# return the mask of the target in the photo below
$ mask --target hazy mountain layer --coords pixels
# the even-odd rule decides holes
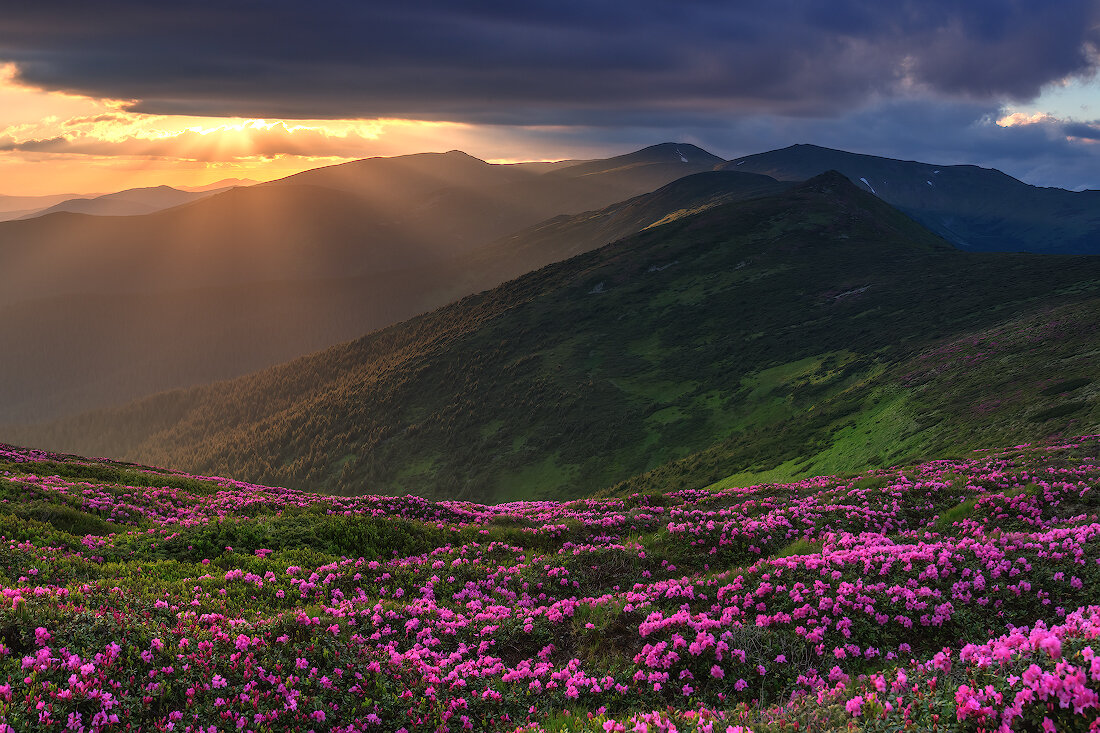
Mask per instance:
[[[0,308],[0,342],[20,345],[0,352],[0,423],[33,422],[129,401],[155,392],[238,376],[310,353],[436,308],[543,266],[618,239],[664,219],[732,200],[756,196],[790,186],[753,173],[711,172],[687,177],[653,192],[601,210],[554,219],[440,264],[397,270],[374,275],[183,289],[157,293],[109,293],[37,299]]]
[[[92,217],[62,213],[22,221],[0,222],[0,305],[29,299],[86,293],[163,292],[217,286],[376,274],[441,262],[554,215],[597,209],[650,190],[683,176],[710,169],[721,160],[702,151],[688,151],[697,162],[682,162],[676,145],[641,150],[625,164],[616,157],[602,162],[607,174],[587,169],[583,175],[565,176],[566,168],[545,172],[504,165],[492,165],[458,152],[378,158],[309,171],[273,183],[234,189],[190,204],[144,216]]]
[[[130,216],[147,214],[199,200],[228,190],[231,186],[197,191],[186,191],[167,186],[150,187],[130,189],[91,198],[81,197],[72,198],[18,218],[28,218],[63,212],[104,216]]]
[[[0,222],[16,219],[45,209],[62,202],[74,199],[86,199],[94,197],[98,194],[86,194],[65,193],[52,195],[26,196],[0,195]]]

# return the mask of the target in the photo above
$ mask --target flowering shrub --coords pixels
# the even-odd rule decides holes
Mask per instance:
[[[37,730],[592,731],[943,730],[1086,730],[1100,718],[1100,592],[1097,439],[1093,435],[1057,445],[1027,446],[850,477],[818,477],[791,484],[571,501],[481,505],[403,497],[332,497],[0,446],[0,730]]]

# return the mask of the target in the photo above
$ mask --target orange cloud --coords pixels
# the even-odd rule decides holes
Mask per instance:
[[[337,158],[350,159],[379,154],[380,150],[393,147],[394,141],[406,146],[411,139],[438,139],[446,136],[448,126],[459,128],[464,126],[404,121],[339,122],[325,121],[320,123],[253,120],[202,120],[198,125],[192,120],[155,118],[127,114],[77,118],[33,130],[8,128],[0,131],[0,151],[44,153],[75,156],[145,157],[202,162],[228,162],[294,156],[316,159]],[[57,133],[39,137],[34,134]]]
[[[482,135],[463,123],[386,119],[364,120],[272,120],[143,114],[127,111],[134,101],[102,99],[41,90],[20,83],[15,65],[0,64],[0,180],[4,180],[5,193],[31,194],[64,191],[105,191],[123,187],[164,183],[184,185],[206,183],[229,175],[269,179],[325,164],[373,156],[457,148]]]
[[[1056,118],[1049,114],[1040,112],[1029,114],[1021,112],[1015,112],[1003,116],[996,120],[996,124],[1001,127],[1010,127],[1059,122]]]

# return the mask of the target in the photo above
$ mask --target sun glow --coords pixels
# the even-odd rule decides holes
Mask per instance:
[[[0,194],[31,195],[62,192],[100,192],[147,185],[203,185],[227,177],[269,180],[314,167],[366,157],[459,147],[471,140],[471,126],[460,123],[393,119],[301,120],[230,118],[143,114],[130,111],[135,100],[101,99],[35,88],[22,83],[15,64],[0,64]]]

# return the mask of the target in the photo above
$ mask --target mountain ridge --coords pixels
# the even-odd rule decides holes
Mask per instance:
[[[0,424],[34,422],[129,401],[145,394],[238,376],[350,339],[631,234],[724,202],[780,190],[772,179],[720,178],[734,174],[749,176],[744,158],[711,166],[722,159],[686,143],[669,142],[603,160],[532,164],[491,164],[459,151],[360,161],[321,169],[292,181],[232,191],[152,215],[162,218],[123,217],[109,224],[70,214],[53,214],[27,229],[0,229],[0,338],[21,348],[6,350],[0,363],[8,379],[0,388]],[[335,184],[315,186],[295,184],[372,167],[416,169],[407,179],[382,176],[369,185],[409,193],[404,208],[372,203]],[[861,156],[809,145],[783,148],[907,166],[926,164]],[[1033,189],[997,172],[957,165],[964,175],[983,173],[1031,194]],[[672,183],[627,199],[630,187],[644,188],[672,177]],[[481,184],[460,185],[466,170],[477,170]],[[807,171],[785,169],[786,187]],[[870,174],[871,187],[881,196],[884,186]],[[1014,209],[1029,208],[1016,199]]]
[[[970,165],[940,165],[855,153],[807,144],[802,144],[733,159],[720,165],[720,169],[753,171],[784,180],[804,180],[829,169],[841,171],[855,186],[874,193],[961,248],[976,251],[1026,251],[1059,254],[1100,254],[1100,191],[1075,192],[1057,188],[1043,188],[1024,183],[999,170]]]
[[[165,185],[127,189],[113,193],[88,198],[80,197],[69,199],[20,217],[20,219],[34,218],[60,212],[102,216],[129,216],[149,214],[169,208],[192,202],[228,190],[228,187],[191,192]]]

